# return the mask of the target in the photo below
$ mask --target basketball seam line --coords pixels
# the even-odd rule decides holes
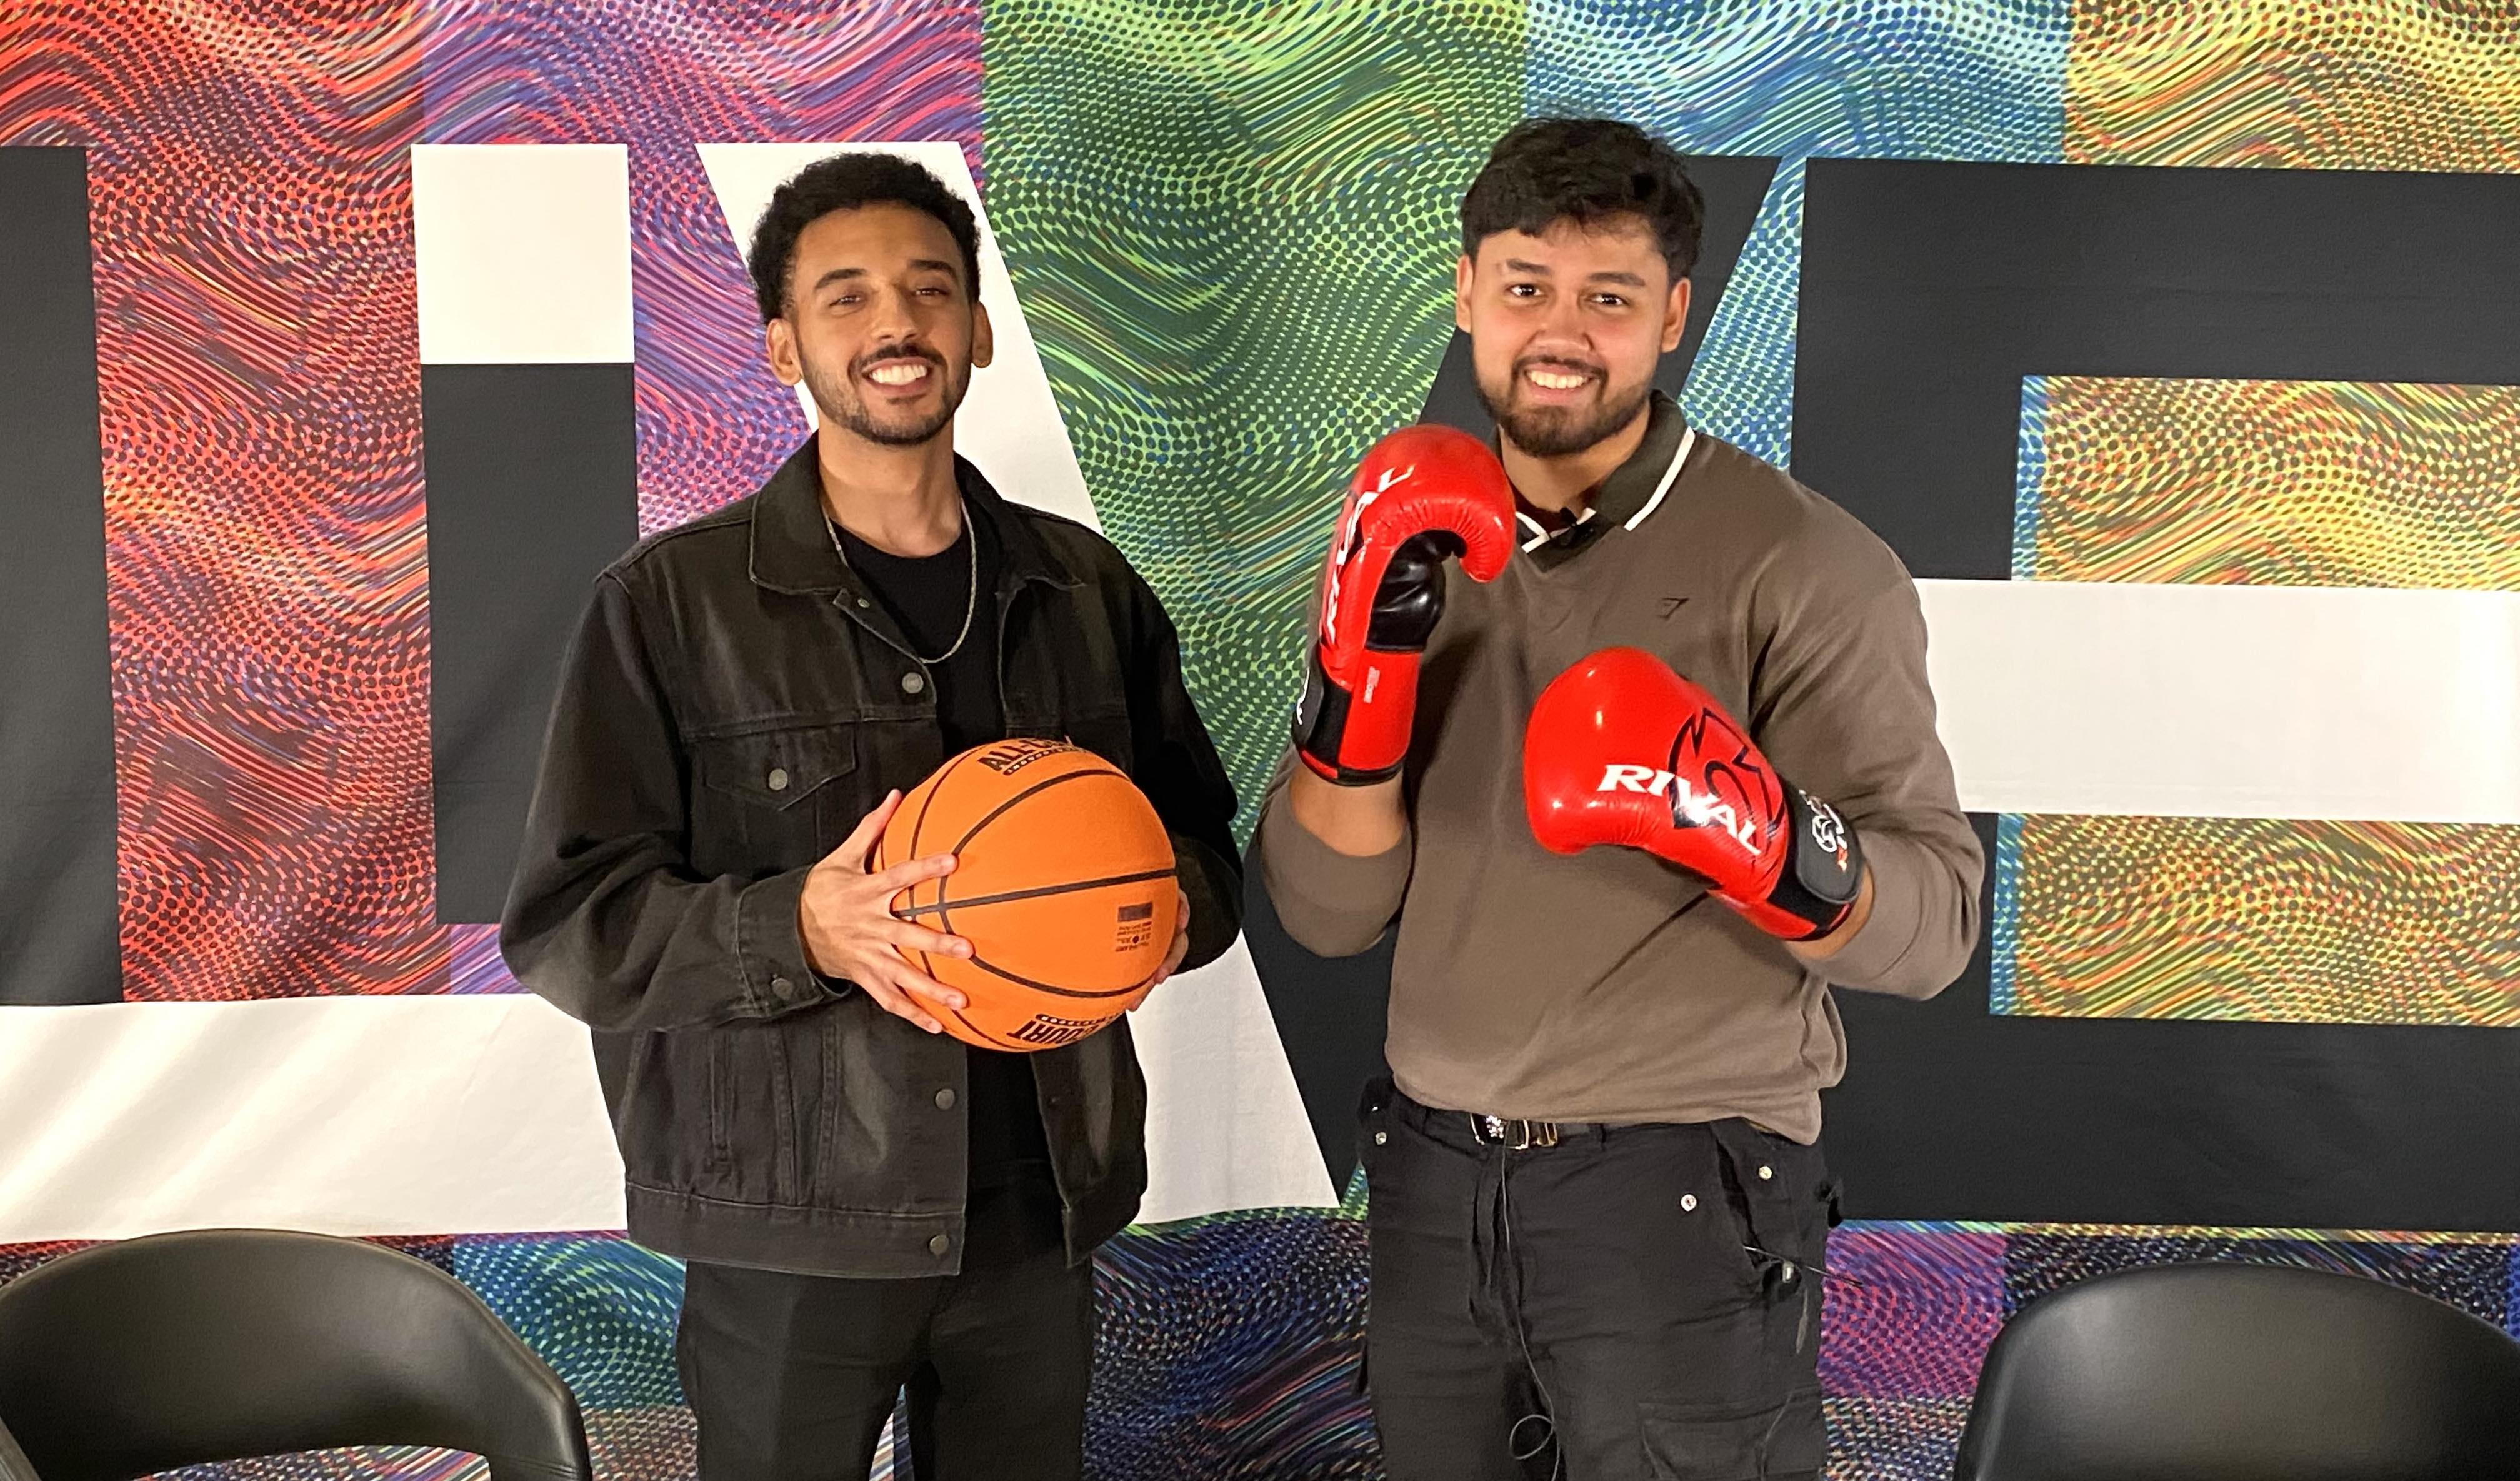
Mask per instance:
[[[928,787],[926,795],[922,798],[919,813],[914,822],[913,832],[907,846],[906,864],[920,857],[918,847],[922,834],[924,822],[936,794],[941,790],[945,780],[972,752],[968,750],[946,765],[945,774],[934,779],[935,785]],[[934,881],[941,905],[943,894],[942,877]],[[916,884],[909,891],[915,909],[917,909]]]
[[[992,1045],[1006,1049],[1021,1049],[1021,1045],[980,1027],[972,1022],[961,1010],[945,1009],[947,1012],[974,1034],[990,1041]]]
[[[1017,985],[1061,997],[1089,1000],[1102,1000],[1119,997],[1140,991],[1150,984],[1153,976],[1151,972],[1135,984],[1118,989],[1095,992],[1067,989],[1037,981],[1007,970],[975,953],[968,963]]]
[[[1037,887],[953,901],[932,906],[914,906],[903,919],[915,919],[922,915],[940,914],[948,909],[965,910],[1070,892],[1077,892],[1171,877],[1177,875],[1177,867],[1108,877]]]
[[[948,851],[959,860],[962,851],[988,826],[1006,812],[1029,797],[1062,783],[1106,774],[1096,769],[1068,773],[1034,784],[1003,802],[972,825],[954,848]],[[941,876],[937,881],[938,898],[933,908],[939,929],[950,932],[952,927],[950,911],[958,902],[947,901],[944,880]],[[1027,981],[992,966],[989,969],[1017,982]],[[1127,778],[1113,769],[1108,774]],[[914,893],[914,910],[918,909]],[[942,790],[941,784],[935,790]]]
[[[1097,769],[1067,773],[1036,783],[1004,801],[972,825],[960,841],[948,852],[958,857],[981,831],[1007,811],[1041,791],[1065,783],[1102,776],[1115,776],[1126,782],[1126,777],[1115,770],[1107,771]]]

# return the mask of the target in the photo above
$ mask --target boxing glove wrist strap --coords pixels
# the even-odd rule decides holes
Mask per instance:
[[[1310,771],[1338,785],[1368,785],[1389,780],[1400,773],[1412,728],[1418,653],[1368,651],[1363,671],[1364,696],[1327,674],[1317,647],[1309,663],[1305,690],[1296,709],[1292,730],[1296,751]]]
[[[1789,858],[1765,905],[1810,927],[1799,939],[1816,939],[1836,930],[1851,914],[1861,891],[1865,866],[1857,832],[1831,806],[1788,783],[1784,786],[1790,843]]]

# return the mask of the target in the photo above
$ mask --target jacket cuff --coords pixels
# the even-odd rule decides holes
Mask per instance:
[[[800,901],[810,868],[800,868],[763,878],[744,887],[737,899],[736,952],[748,1015],[766,1018],[832,1000],[838,996],[809,965],[801,936]]]
[[[1259,854],[1264,879],[1282,925],[1294,940],[1320,956],[1347,956],[1363,952],[1380,938],[1398,913],[1414,861],[1414,832],[1405,826],[1400,841],[1380,854],[1360,857],[1339,852],[1319,838],[1295,817],[1286,791],[1282,788],[1273,795],[1259,826]]]
[[[1872,887],[1872,902],[1867,921],[1843,947],[1814,966],[1833,984],[1864,990],[1907,993],[1902,971],[1916,952],[1929,916],[1924,873],[1937,865],[1932,855],[1914,840],[1888,833],[1867,833],[1862,841]]]

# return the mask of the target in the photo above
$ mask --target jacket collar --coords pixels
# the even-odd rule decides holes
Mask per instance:
[[[1693,450],[1688,421],[1676,401],[1658,389],[1650,394],[1647,429],[1636,452],[1598,485],[1581,520],[1549,535],[1525,516],[1516,521],[1526,548],[1544,566],[1553,565],[1590,545],[1609,529],[1642,521],[1669,492],[1678,471],[1674,463]]]
[[[749,575],[755,584],[769,590],[800,596],[866,595],[862,581],[841,561],[826,524],[819,472],[818,435],[810,436],[770,477],[753,498],[750,516]],[[1019,517],[974,465],[958,455],[955,461],[958,485],[972,516],[986,519],[999,541],[1001,567],[998,594],[1003,598],[1033,580],[1072,588],[1082,581],[1044,545],[1028,520]]]

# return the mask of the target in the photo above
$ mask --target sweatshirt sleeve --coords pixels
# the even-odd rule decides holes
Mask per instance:
[[[1258,829],[1257,855],[1270,898],[1288,936],[1319,957],[1359,955],[1376,943],[1398,916],[1414,865],[1414,830],[1405,823],[1402,837],[1392,848],[1372,856],[1353,856],[1336,851],[1310,831],[1294,815],[1286,793],[1295,759],[1291,748],[1281,761],[1268,789]]]
[[[1932,997],[1957,978],[1968,962],[1979,933],[1984,852],[1958,799],[1952,765],[1939,738],[1926,662],[1927,637],[1916,587],[1893,556],[1867,533],[1869,565],[1882,578],[1853,583],[1843,569],[1783,598],[1754,683],[1752,731],[1782,776],[1836,807],[1856,828],[1872,879],[1873,903],[1867,924],[1817,968],[1838,985],[1918,999]],[[1850,587],[1872,594],[1850,604],[1834,595]]]

